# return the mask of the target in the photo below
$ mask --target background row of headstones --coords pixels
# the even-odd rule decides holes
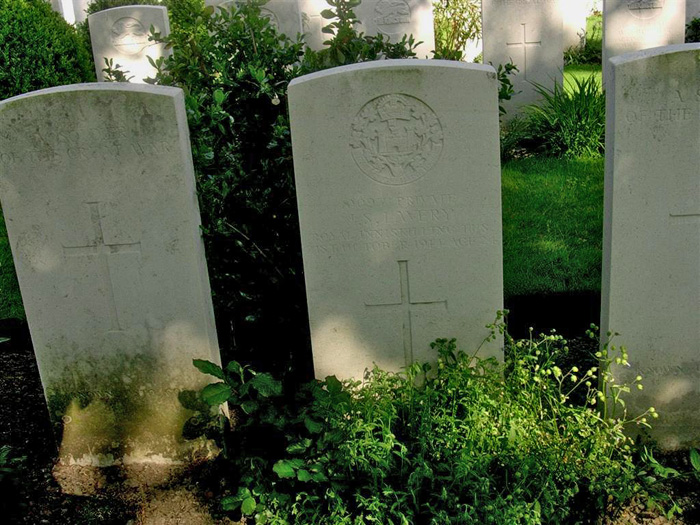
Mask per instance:
[[[504,104],[509,115],[514,115],[519,107],[535,102],[539,96],[533,84],[549,86],[554,82],[563,83],[563,49],[577,42],[585,30],[586,17],[597,4],[592,0],[565,3],[561,0],[483,0],[483,49],[484,63],[499,64],[513,62],[519,69],[511,78],[516,95]],[[110,58],[132,77],[132,82],[140,82],[155,73],[146,56],[156,59],[168,53],[164,46],[148,41],[150,26],[163,35],[169,34],[168,16],[165,7],[149,6],[126,6],[98,12],[89,17],[93,50],[98,79],[103,80],[104,57]],[[688,9],[683,1],[651,0],[604,0],[604,79],[607,74],[607,58],[636,50],[683,43],[687,15],[700,10],[700,0],[688,0]],[[411,34],[424,43],[416,50],[419,58],[429,57],[434,45],[432,6],[430,0],[382,0],[370,2],[366,0],[355,10],[363,24],[362,30],[370,34],[383,34],[396,41],[406,34]],[[270,0],[261,10],[284,33],[294,36],[303,31],[311,48],[321,49],[327,37],[320,28],[328,22],[319,15],[327,5],[324,0]],[[234,1],[206,0],[207,4],[219,8],[234,5]]]

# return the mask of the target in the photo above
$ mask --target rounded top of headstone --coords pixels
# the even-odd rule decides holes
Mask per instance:
[[[173,98],[184,97],[183,92],[180,88],[165,86],[157,86],[146,84],[114,83],[104,82],[102,83],[89,83],[73,84],[39,90],[27,93],[1,101],[0,102],[0,110],[4,106],[26,99],[42,97],[65,93],[82,92],[89,92],[102,93],[106,92],[125,93],[139,93],[169,97]]]
[[[689,43],[687,44],[680,44],[651,48],[632,52],[612,57],[609,60],[613,66],[619,66],[631,62],[661,56],[690,51],[700,51],[700,43]]]
[[[439,68],[457,70],[467,70],[496,74],[495,69],[489,65],[461,62],[446,60],[422,59],[388,59],[336,67],[302,76],[294,79],[289,84],[290,88],[297,85],[322,78],[362,71],[377,70],[389,70],[393,69],[400,70],[406,70],[424,68]]]
[[[97,18],[116,15],[127,16],[131,13],[131,16],[138,15],[142,13],[155,13],[161,11],[167,18],[167,8],[162,6],[150,5],[132,5],[128,6],[123,6],[111,8],[99,11],[88,16],[88,20],[91,18]]]

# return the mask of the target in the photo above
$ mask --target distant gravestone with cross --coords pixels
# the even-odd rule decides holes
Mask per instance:
[[[665,450],[700,445],[700,286],[700,44],[686,44],[643,51],[612,58],[608,88],[608,116],[603,276],[602,333],[612,330],[621,333],[612,344],[628,346],[630,367],[619,367],[615,372],[618,382],[643,376],[644,390],[627,398],[628,409],[636,415],[653,405],[661,416],[653,422],[652,435]]]
[[[561,84],[563,80],[563,25],[561,0],[483,0],[482,8],[484,51],[484,63],[490,63],[495,67],[511,62],[517,66],[518,72],[511,77],[515,93],[512,99],[503,104],[509,116],[513,116],[521,106],[535,102],[540,98],[533,85],[537,83],[551,89],[555,81]]]
[[[496,72],[489,66],[430,60],[396,60],[341,67],[293,80],[289,92],[296,183],[316,377],[359,377],[375,363],[385,369],[397,370],[414,362],[436,360],[429,344],[439,337],[457,337],[461,348],[476,350],[488,332],[485,327],[502,307],[502,257],[497,92]],[[481,349],[484,356],[497,354],[501,346],[497,340]]]
[[[418,59],[432,58],[435,47],[433,8],[431,0],[363,0],[359,6],[352,8],[360,23],[356,26],[356,30],[367,35],[383,35],[390,43],[397,43],[405,36],[413,35],[415,43],[422,42],[415,50]],[[333,21],[321,17],[321,11],[332,8],[323,0],[299,0],[301,8],[307,45],[312,49],[317,50],[324,48],[323,42],[332,38],[332,35],[322,33],[322,28]]]
[[[607,85],[607,78],[610,68],[609,59],[622,54],[657,47],[685,43],[685,14],[686,4],[684,0],[604,0],[603,33],[603,78]]]
[[[158,6],[139,5],[118,7],[101,11],[88,16],[92,49],[98,81],[105,81],[105,58],[113,60],[113,66],[121,65],[119,69],[131,78],[130,83],[144,83],[145,78],[154,77],[157,71],[149,61],[149,57],[154,61],[171,53],[164,45],[149,40],[151,27],[162,36],[167,36],[170,32],[167,8]]]
[[[183,93],[175,88],[106,83],[74,85],[40,91],[0,102],[0,198],[49,411],[57,433],[63,465],[103,466],[117,463],[129,464],[186,462],[209,448],[207,440],[184,441],[181,433],[192,407],[181,404],[183,392],[199,389],[209,380],[192,366],[193,357],[219,362],[210,291],[203,249]]]

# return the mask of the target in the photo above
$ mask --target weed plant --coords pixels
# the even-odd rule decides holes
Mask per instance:
[[[432,346],[439,357],[435,366],[416,363],[403,372],[367,371],[363,381],[340,381],[332,376],[292,390],[273,377],[232,362],[224,369],[205,361],[195,361],[197,368],[221,380],[204,388],[202,398],[212,405],[229,402],[236,425],[227,449],[232,466],[231,491],[221,502],[224,509],[258,524],[317,523],[349,524],[490,523],[583,523],[601,514],[613,503],[623,503],[641,488],[632,458],[631,440],[623,432],[627,425],[647,425],[646,418],[654,418],[654,409],[633,419],[627,418],[622,403],[630,385],[613,384],[608,370],[612,362],[626,363],[626,353],[606,348],[599,356],[601,365],[585,370],[559,368],[556,358],[567,351],[567,342],[556,334],[516,342],[508,337],[499,318],[491,327],[491,338],[506,334],[505,364],[457,349],[455,340],[437,340]]]
[[[602,64],[602,16],[593,16],[588,18],[586,31],[580,35],[580,43],[576,46],[572,46],[564,52],[564,61],[566,65],[598,65]]]
[[[539,84],[535,84],[535,89],[541,97],[541,102],[525,107],[527,123],[525,132],[519,141],[519,145],[531,153],[564,158],[595,158],[602,157],[604,153],[605,127],[605,97],[595,77],[590,76],[582,79],[575,77],[571,80],[572,84],[568,90],[556,82],[551,89]]]
[[[434,0],[433,6],[435,37],[435,59],[462,60],[463,52],[470,39],[481,39],[481,2],[477,0]]]

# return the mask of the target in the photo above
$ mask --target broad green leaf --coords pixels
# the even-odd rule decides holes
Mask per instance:
[[[308,471],[303,469],[299,469],[297,472],[297,478],[298,480],[303,482],[307,482],[312,480],[312,476]]]
[[[236,361],[230,361],[226,367],[226,369],[228,372],[237,374],[242,375],[243,371],[243,369],[241,365]]]
[[[223,102],[225,97],[224,92],[220,89],[216,89],[213,94],[214,100],[219,105]]]
[[[697,449],[692,448],[690,452],[690,458],[691,464],[696,472],[700,472],[700,454]]]
[[[304,423],[309,432],[314,433],[319,433],[323,430],[323,426],[322,424],[315,421],[308,417],[306,417],[304,421]]]
[[[248,497],[242,502],[241,509],[243,513],[248,515],[252,514],[255,510],[257,505],[256,500],[252,497]]]
[[[336,18],[336,14],[331,10],[329,9],[325,9],[320,12],[321,16],[325,19],[332,19]]]
[[[242,410],[247,414],[250,414],[255,411],[259,408],[259,404],[256,401],[252,400],[248,400],[246,401],[245,401],[240,405]]]
[[[286,450],[291,454],[300,454],[307,450],[311,443],[310,439],[307,438],[299,442],[294,443],[288,446]]]
[[[334,394],[339,394],[342,390],[342,383],[338,380],[336,376],[327,376],[325,382],[329,393]]]
[[[282,391],[282,384],[267,373],[260,373],[253,377],[249,382],[250,385],[258,391],[260,395],[264,397],[277,396],[281,395]]]
[[[230,511],[236,510],[241,504],[240,500],[236,497],[232,496],[227,496],[221,500],[221,505],[223,510]]]
[[[324,33],[334,35],[335,35],[334,29],[327,26],[323,26],[321,30],[323,34]]]
[[[275,463],[273,467],[273,471],[281,478],[295,478],[295,469],[291,462],[283,460],[280,460]]]
[[[211,375],[220,379],[224,379],[224,375],[221,367],[211,362],[206,360],[194,359],[193,362],[194,366],[203,373]]]
[[[231,394],[231,390],[230,386],[224,383],[215,383],[206,386],[202,391],[202,399],[208,404],[212,406],[219,405],[227,401]]]

